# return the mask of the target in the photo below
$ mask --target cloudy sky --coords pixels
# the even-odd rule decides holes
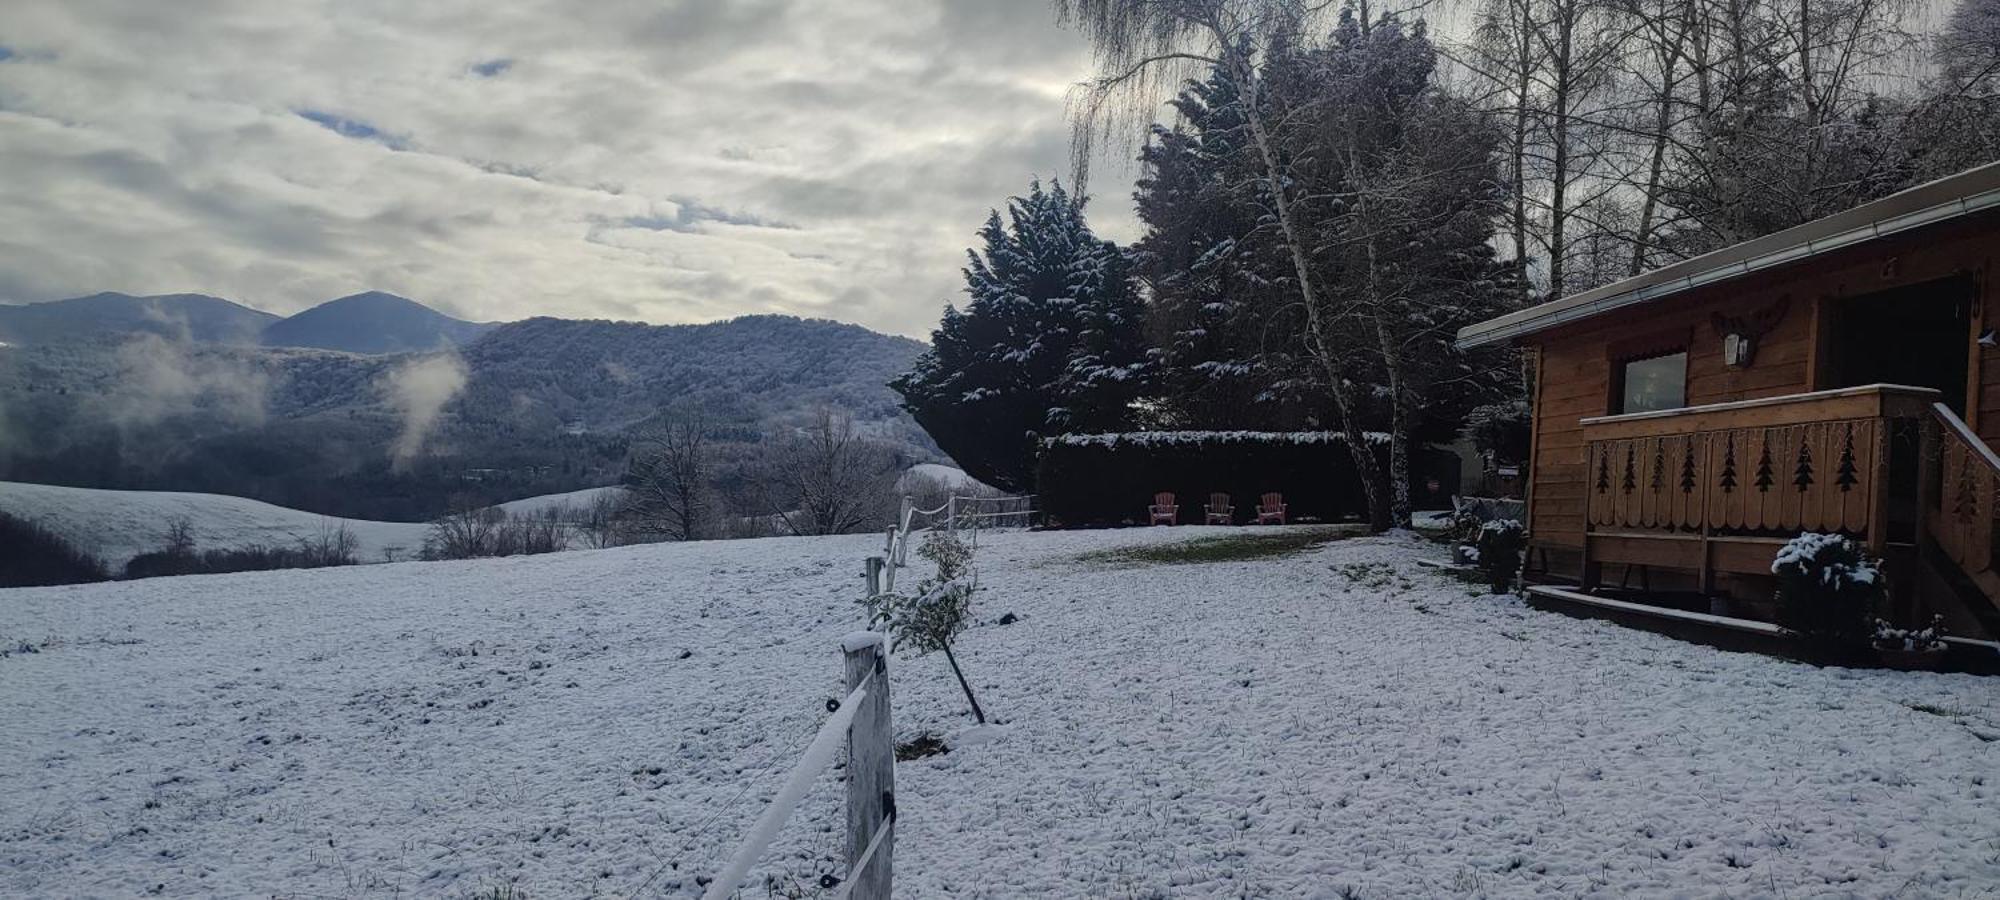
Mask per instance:
[[[102,291],[212,293],[282,314],[362,289],[389,290],[474,320],[546,315],[689,322],[768,312],[826,317],[921,337],[960,287],[958,265],[987,208],[1068,166],[1064,94],[1089,63],[1079,39],[1056,28],[1043,0],[6,0],[0,43],[0,302],[39,301]],[[1131,237],[1128,178],[1104,172],[1092,218],[1107,238]]]

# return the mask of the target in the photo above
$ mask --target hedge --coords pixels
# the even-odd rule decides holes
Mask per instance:
[[[1038,504],[1051,526],[1074,527],[1148,523],[1147,508],[1156,492],[1176,493],[1181,524],[1202,524],[1208,494],[1222,491],[1232,495],[1236,523],[1254,522],[1257,499],[1265,492],[1283,493],[1292,521],[1335,521],[1366,518],[1365,497],[1342,436],[1325,432],[1141,432],[1121,434],[1064,435],[1044,441],[1038,467]],[[1457,489],[1456,456],[1427,449],[1415,463],[1416,497],[1431,493],[1420,489],[1430,473],[1444,482],[1443,497]],[[1387,467],[1387,436],[1368,435],[1384,472]]]

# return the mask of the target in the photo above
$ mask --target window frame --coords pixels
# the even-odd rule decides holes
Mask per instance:
[[[1688,394],[1689,375],[1692,353],[1691,331],[1677,330],[1671,333],[1650,335],[1642,338],[1618,342],[1607,347],[1607,359],[1609,370],[1606,415],[1621,415],[1634,414],[1625,409],[1627,378],[1627,369],[1630,364],[1677,355],[1682,355],[1681,376],[1682,397],[1680,406],[1647,412],[1659,412],[1686,407],[1691,403]]]

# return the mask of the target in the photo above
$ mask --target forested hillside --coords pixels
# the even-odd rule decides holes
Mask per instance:
[[[440,514],[455,497],[484,503],[609,483],[623,476],[631,436],[658,422],[664,410],[697,410],[742,446],[806,419],[821,406],[846,412],[866,433],[890,441],[911,461],[930,459],[936,452],[884,385],[923,349],[917,342],[831,322],[780,317],[752,317],[693,327],[540,319],[501,326],[459,352],[388,355],[182,342],[146,335],[13,347],[0,352],[0,479],[126,489],[207,491],[240,495],[314,512],[380,520],[419,520]]]

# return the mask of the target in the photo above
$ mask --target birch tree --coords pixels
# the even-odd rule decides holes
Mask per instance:
[[[1350,298],[1380,364],[1388,407],[1390,519],[1400,528],[1410,525],[1413,444],[1426,412],[1454,408],[1444,416],[1454,427],[1471,404],[1457,405],[1446,398],[1489,400],[1506,391],[1494,359],[1468,361],[1449,346],[1457,328],[1504,311],[1513,292],[1508,266],[1495,260],[1493,226],[1509,194],[1495,165],[1501,140],[1490,118],[1433,84],[1437,55],[1421,22],[1409,28],[1392,16],[1370,24],[1350,8],[1343,15],[1327,50],[1315,55],[1311,81],[1321,87],[1315,142],[1337,161],[1338,174],[1326,184],[1335,197],[1326,247],[1338,264],[1329,278],[1335,290]]]
[[[1079,184],[1085,183],[1091,158],[1101,138],[1123,138],[1122,146],[1139,139],[1153,108],[1182,83],[1213,67],[1222,70],[1241,93],[1240,103],[1253,160],[1282,247],[1288,258],[1306,328],[1307,351],[1320,369],[1363,488],[1372,525],[1383,529],[1391,523],[1378,465],[1361,426],[1361,405],[1336,328],[1341,312],[1319,282],[1304,223],[1298,216],[1295,180],[1273,134],[1259,60],[1275,47],[1296,43],[1321,19],[1324,7],[1293,0],[1055,0],[1059,20],[1078,29],[1093,47],[1098,73],[1074,97],[1075,139],[1073,150]]]

